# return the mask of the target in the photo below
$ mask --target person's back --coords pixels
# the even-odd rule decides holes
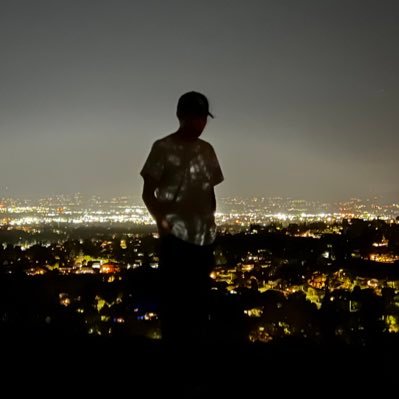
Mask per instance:
[[[155,142],[152,149],[152,153],[157,153],[157,157],[162,160],[160,165],[156,165],[158,174],[162,176],[159,180],[156,190],[157,201],[164,207],[164,217],[171,227],[171,233],[175,236],[197,245],[205,245],[214,242],[216,229],[214,219],[215,205],[213,189],[216,184],[223,180],[212,145],[201,139],[187,141],[181,138],[179,133],[173,133]]]
[[[202,340],[205,326],[208,320],[208,299],[210,287],[209,273],[214,264],[213,245],[216,235],[215,214],[216,204],[214,187],[224,179],[215,153],[211,144],[199,138],[206,125],[209,113],[208,102],[205,96],[196,92],[189,92],[179,98],[177,110],[177,115],[181,125],[176,132],[154,142],[149,155],[140,173],[144,179],[143,200],[157,223],[160,239],[161,306],[160,310],[162,337],[164,341],[180,346],[190,342],[196,345]]]

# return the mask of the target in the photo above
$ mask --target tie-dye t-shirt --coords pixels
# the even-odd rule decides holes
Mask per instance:
[[[165,204],[168,211],[165,216],[172,227],[171,233],[182,240],[199,245],[209,245],[215,240],[216,232],[213,197],[213,187],[223,181],[224,179],[218,160],[212,145],[200,138],[193,141],[184,141],[174,133],[155,141],[140,174],[144,177],[149,177],[158,183],[155,194],[159,201]]]

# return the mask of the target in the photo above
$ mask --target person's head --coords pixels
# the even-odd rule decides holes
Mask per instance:
[[[184,129],[184,134],[193,138],[199,137],[203,131],[206,125],[208,116],[214,117],[209,111],[209,104],[205,95],[194,91],[190,91],[181,96],[178,101],[176,114],[180,123],[180,127]]]

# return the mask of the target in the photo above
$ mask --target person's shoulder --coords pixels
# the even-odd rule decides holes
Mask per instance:
[[[165,136],[164,136],[157,140],[159,142],[168,142],[173,141],[176,134],[177,133],[170,133]]]
[[[210,152],[214,152],[214,148],[213,148],[212,144],[207,141],[200,138],[198,138],[198,142],[200,146],[200,148],[204,151]]]
[[[175,133],[170,133],[170,134],[155,140],[153,143],[153,147],[159,148],[163,148],[169,145],[170,145],[173,140],[173,134]]]

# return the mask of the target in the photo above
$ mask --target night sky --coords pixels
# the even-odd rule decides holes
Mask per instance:
[[[219,158],[226,179],[217,189],[217,196],[238,195],[286,196],[319,200],[334,200],[378,195],[393,201],[399,200],[398,176],[399,166],[399,1],[368,0],[184,1],[80,1],[0,0],[0,197],[6,195],[30,197],[79,192],[104,196],[141,194],[142,180],[139,173],[153,141],[175,131],[178,126],[175,110],[178,97],[186,91],[197,90],[208,96],[215,119],[210,119],[202,138],[212,143]]]

